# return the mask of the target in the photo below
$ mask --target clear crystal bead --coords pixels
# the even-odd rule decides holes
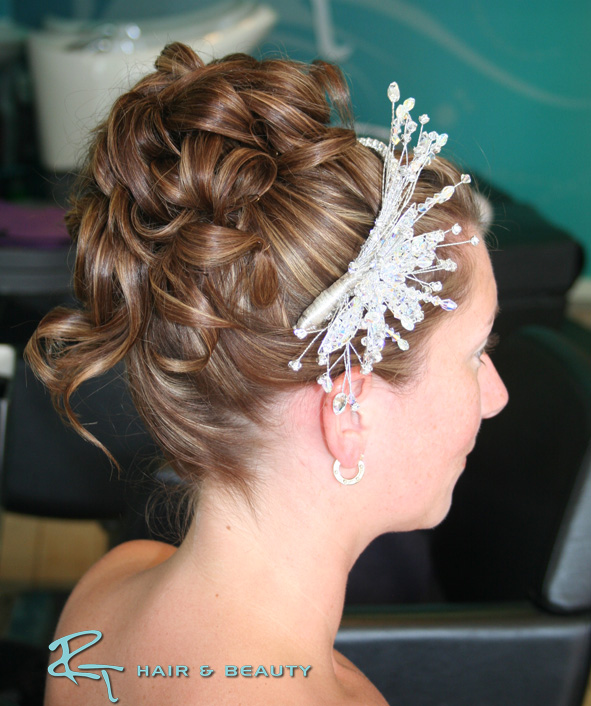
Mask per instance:
[[[419,122],[423,125],[427,124],[428,123],[430,119],[428,115],[426,114],[422,114],[424,115],[419,116]]]
[[[308,332],[304,329],[298,328],[294,328],[294,333],[299,339],[303,339],[307,336]]]
[[[334,414],[338,415],[342,413],[345,409],[347,404],[347,395],[343,392],[336,394],[333,400],[333,410]]]
[[[440,202],[446,201],[450,199],[453,195],[455,190],[454,186],[450,185],[448,185],[441,190],[439,197]]]
[[[415,104],[415,99],[411,97],[409,97],[404,101],[403,105],[406,111],[410,111],[414,108]]]
[[[288,363],[289,367],[296,372],[300,370],[302,366],[302,364],[300,360],[293,360]]]
[[[457,223],[452,226],[451,230],[454,235],[459,235],[462,231],[462,227]]]
[[[317,382],[321,385],[326,393],[330,393],[333,388],[333,383],[329,373],[325,373],[317,378]]]
[[[471,176],[467,174],[462,174],[461,177],[461,183],[465,183],[464,184],[472,182],[471,181]]]
[[[480,241],[478,237],[477,236],[473,236],[470,240],[471,244],[475,246],[479,244]]]
[[[456,309],[457,309],[457,303],[450,299],[446,299],[441,301],[440,306],[443,309],[447,311],[452,311]]]
[[[398,85],[396,82],[392,82],[389,86],[387,92],[388,97],[392,103],[397,102],[400,98],[400,93]]]
[[[407,351],[410,347],[408,342],[404,339],[400,338],[398,338],[397,343],[399,348],[403,351]]]

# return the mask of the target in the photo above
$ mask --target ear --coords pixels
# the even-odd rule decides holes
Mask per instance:
[[[338,415],[333,411],[333,402],[337,394],[343,391],[348,393],[349,385],[343,374],[333,381],[333,389],[325,398],[321,416],[325,443],[330,454],[346,468],[351,468],[355,467],[366,447],[368,432],[367,418],[368,414],[364,413],[364,405],[368,405],[372,387],[372,374],[361,374],[359,367],[351,370],[351,384],[354,395],[359,405],[359,410],[353,411],[348,403],[343,412]]]

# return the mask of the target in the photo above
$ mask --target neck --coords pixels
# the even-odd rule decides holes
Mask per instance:
[[[200,500],[199,508],[186,538],[175,557],[175,563],[196,595],[214,597],[223,605],[226,614],[236,608],[243,626],[253,626],[266,640],[271,639],[274,644],[289,644],[299,652],[320,654],[332,649],[341,618],[348,572],[363,547],[354,548],[351,541],[346,541],[346,522],[330,523],[321,495],[310,492],[299,497],[294,488],[291,493],[283,488],[270,496],[265,488],[265,505],[253,511],[247,504],[215,492],[206,492]]]

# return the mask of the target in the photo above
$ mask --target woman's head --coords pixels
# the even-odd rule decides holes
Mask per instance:
[[[77,244],[75,291],[83,306],[78,311],[57,310],[44,319],[28,348],[29,361],[70,416],[69,395],[87,378],[102,373],[124,358],[137,408],[172,466],[186,479],[218,481],[227,487],[248,490],[261,433],[276,395],[295,385],[315,383],[319,370],[312,354],[296,375],[287,364],[300,354],[302,343],[291,333],[296,320],[316,296],[344,273],[371,229],[380,204],[382,162],[357,140],[353,130],[329,125],[334,114],[349,119],[348,89],[338,68],[327,64],[306,65],[284,60],[257,61],[247,55],[234,55],[205,66],[189,48],[173,43],[158,58],[155,71],[117,101],[106,121],[98,127],[66,221]],[[426,342],[444,312],[435,307],[425,312],[425,322],[407,337],[412,347],[406,353],[389,346],[375,372],[398,385],[417,375]],[[449,201],[433,209],[420,223],[423,232],[458,223],[478,230],[479,211],[471,191],[464,187]],[[468,297],[471,284],[471,248],[451,246],[448,253],[458,264],[457,273],[440,272],[445,294],[460,303]],[[419,201],[460,178],[456,169],[439,158],[423,171],[413,199]]]

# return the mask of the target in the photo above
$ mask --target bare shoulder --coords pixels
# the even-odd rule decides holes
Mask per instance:
[[[86,572],[77,585],[74,592],[83,593],[89,590],[93,590],[105,582],[111,582],[153,567],[163,562],[177,551],[176,547],[162,542],[147,540],[134,540],[120,544],[109,551]]]
[[[176,552],[177,548],[172,545],[162,542],[150,540],[131,540],[118,545],[105,554],[100,560],[96,562],[82,578],[78,584],[81,588],[88,583],[92,583],[107,578],[116,578],[125,574],[151,568],[163,562]]]
[[[120,544],[109,551],[86,572],[73,590],[69,597],[61,617],[58,627],[58,632],[79,619],[81,609],[88,615],[90,605],[99,605],[119,585],[127,578],[158,565],[174,554],[178,550],[174,546],[161,542],[149,540],[134,540]]]
[[[176,552],[176,548],[164,543],[145,540],[134,540],[120,545],[111,550],[92,566],[80,580],[70,595],[59,620],[55,635],[55,641],[50,647],[55,653],[57,673],[51,672],[46,683],[45,706],[94,706],[105,701],[103,690],[96,688],[95,677],[77,680],[73,689],[70,679],[52,677],[65,676],[60,647],[72,658],[76,653],[91,647],[92,656],[89,660],[110,665],[124,664],[122,650],[126,642],[120,636],[131,634],[128,623],[136,620],[138,587],[146,583],[141,580],[141,573],[160,564]],[[63,648],[63,640],[67,640],[67,648]],[[119,682],[123,676],[118,675]]]

